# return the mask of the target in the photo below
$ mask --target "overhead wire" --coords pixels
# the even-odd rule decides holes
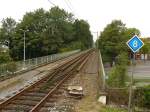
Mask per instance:
[[[64,0],[67,6],[71,11],[72,12],[74,12],[72,8],[68,3],[67,0]]]
[[[56,4],[55,4],[50,0],[47,1],[54,6],[56,6]]]
[[[64,0],[65,3],[74,16],[76,19],[79,18],[79,17],[74,8],[72,4],[69,0]],[[48,0],[49,3],[54,6],[58,6],[50,0]]]
[[[64,0],[65,3],[70,10],[74,15],[75,18],[79,18],[79,17],[75,10],[73,6],[69,0]],[[76,16],[75,17],[75,15],[76,15]]]

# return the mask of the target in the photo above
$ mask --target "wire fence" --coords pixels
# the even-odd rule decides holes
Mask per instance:
[[[1,77],[6,75],[7,74],[11,74],[19,72],[24,70],[28,70],[33,69],[33,68],[43,64],[49,63],[63,58],[67,57],[76,53],[80,52],[80,50],[75,50],[73,51],[67,52],[55,54],[41,57],[29,59],[24,61],[12,62],[5,64],[1,64],[0,67],[0,75]]]

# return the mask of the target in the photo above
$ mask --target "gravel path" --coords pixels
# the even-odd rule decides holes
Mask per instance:
[[[75,107],[77,112],[99,112],[101,107],[101,104],[97,102],[98,95],[99,91],[98,74],[98,53],[96,52],[97,53],[93,53],[93,54],[83,69],[84,70],[80,72],[80,79],[79,79],[82,86],[83,86],[84,92],[85,95],[83,99],[77,103],[76,103]]]

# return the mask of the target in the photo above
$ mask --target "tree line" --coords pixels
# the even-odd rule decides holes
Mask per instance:
[[[82,49],[83,50],[92,47],[93,43],[93,38],[90,31],[90,27],[87,21],[83,20],[76,19],[73,15],[72,13],[69,13],[63,9],[61,9],[58,7],[54,7],[49,10],[50,11],[46,11],[43,9],[38,9],[33,12],[29,12],[24,15],[22,20],[20,22],[16,22],[15,20],[11,18],[7,18],[2,20],[2,25],[0,29],[0,42],[8,46],[9,48],[9,53],[13,60],[19,60],[23,59],[24,36],[25,34],[26,50],[26,58],[33,58],[41,56],[49,55],[55,53],[61,52],[78,49]]]

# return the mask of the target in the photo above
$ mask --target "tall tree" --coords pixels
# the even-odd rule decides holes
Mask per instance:
[[[11,51],[11,55],[14,59],[18,60],[23,58],[23,41],[24,32],[27,32],[25,33],[26,51],[26,58],[32,58],[51,54],[63,51],[81,48],[81,42],[82,44],[82,48],[90,48],[92,45],[92,36],[89,29],[89,24],[83,20],[78,20],[79,25],[76,27],[76,22],[72,14],[67,12],[63,9],[61,9],[58,7],[54,7],[49,10],[50,11],[45,11],[44,9],[40,9],[36,10],[33,12],[29,12],[24,15],[23,20],[19,23],[17,25],[15,29],[15,33],[13,37],[13,42],[12,40],[13,45]],[[78,33],[77,29],[78,30],[80,31]],[[79,35],[78,36],[78,37],[75,36]]]
[[[106,27],[102,33],[101,31],[101,34],[99,38],[99,47],[101,50],[103,56],[106,61],[110,61],[112,63],[119,54],[123,52],[128,52],[129,50],[126,44],[126,43],[129,39],[130,38],[134,35],[136,35],[134,34],[140,35],[140,31],[138,29],[134,28],[129,28],[125,27],[125,24],[121,23],[123,22],[119,20],[115,20],[113,21],[109,24]]]
[[[82,20],[76,20],[74,23],[75,34],[75,38],[79,41],[80,41],[82,50],[83,49],[86,49],[92,47],[93,43],[93,38],[90,31],[90,27],[88,23],[86,21]]]
[[[1,43],[8,45],[7,46],[11,48],[11,41],[13,37],[14,32],[16,25],[16,21],[12,18],[5,18],[7,19],[3,19],[2,22],[2,28],[0,30],[0,39]]]
[[[113,20],[115,21],[111,21],[113,22],[109,24],[105,27],[103,32],[101,32],[101,34],[99,38],[100,38],[99,41],[99,46],[100,44],[99,48],[101,49],[102,55],[105,55],[108,61],[109,60],[112,64],[112,60],[113,62],[118,54],[123,50],[124,50],[123,47],[124,45],[125,47],[125,43],[123,43],[124,41],[123,33],[125,32],[126,28],[125,29],[125,24],[124,24],[119,20]]]

